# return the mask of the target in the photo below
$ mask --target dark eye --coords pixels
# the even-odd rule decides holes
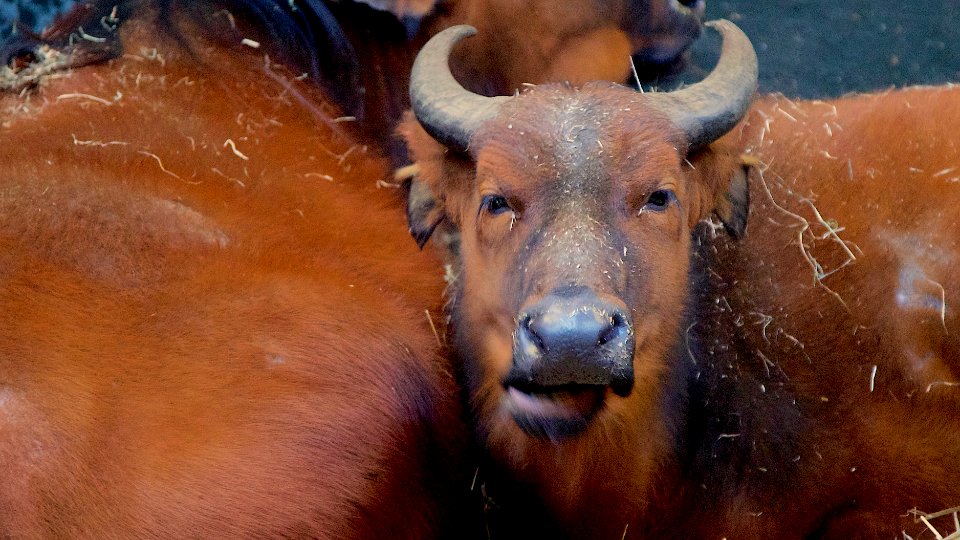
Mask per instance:
[[[492,215],[498,215],[512,209],[504,197],[499,195],[487,195],[482,200],[481,209],[486,211]]]
[[[673,190],[656,190],[650,195],[644,207],[646,209],[657,211],[664,211],[672,203],[676,201],[676,197]]]

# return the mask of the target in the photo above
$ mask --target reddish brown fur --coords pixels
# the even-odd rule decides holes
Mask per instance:
[[[38,93],[3,99],[3,241],[8,280],[2,299],[8,319],[0,350],[9,351],[0,366],[3,417],[0,462],[12,480],[0,492],[0,528],[15,535],[93,536],[116,535],[218,536],[275,535],[414,537],[432,534],[457,515],[458,473],[442,454],[458,451],[456,409],[424,308],[439,316],[439,275],[413,274],[407,243],[399,239],[393,198],[374,187],[386,167],[329,120],[337,114],[327,101],[239,42],[239,36],[264,41],[255,26],[219,11],[205,21],[207,28],[180,27],[195,56],[145,22],[123,24],[123,57],[112,64],[42,80]],[[675,55],[696,35],[695,27],[677,25],[663,2],[587,2],[574,9],[567,3],[536,6],[537,24],[530,27],[512,2],[463,2],[428,15],[417,38],[395,41],[379,22],[357,30],[351,17],[343,21],[368,80],[365,128],[377,137],[389,131],[395,112],[406,104],[406,78],[413,52],[433,32],[455,22],[470,22],[485,31],[467,47],[470,55],[496,60],[466,82],[473,87],[498,90],[555,77],[576,80],[627,77],[627,54],[665,45]],[[113,53],[109,41],[102,49],[87,43],[75,49],[74,67]],[[43,39],[65,40],[86,12],[79,11]],[[230,53],[192,37],[212,34],[235,45]]]
[[[745,121],[729,135],[683,162],[684,142],[675,129],[644,105],[644,97],[622,89],[593,86],[580,90],[541,86],[514,100],[471,141],[471,159],[453,157],[411,122],[403,127],[422,174],[462,234],[462,270],[453,309],[458,348],[475,410],[478,436],[490,455],[489,490],[502,508],[506,537],[541,532],[583,538],[657,537],[706,538],[888,538],[925,531],[909,510],[930,512],[960,504],[960,450],[955,437],[960,416],[959,281],[948,270],[957,255],[960,155],[954,131],[960,124],[960,88],[922,88],[823,102],[794,103],[773,96],[756,103]],[[501,406],[517,309],[553,285],[551,274],[570,271],[537,261],[544,244],[529,241],[542,229],[561,237],[566,229],[545,217],[564,200],[553,188],[586,170],[599,170],[601,180],[579,206],[563,206],[564,212],[591,217],[597,225],[596,237],[626,250],[624,271],[585,247],[580,278],[602,293],[612,291],[634,308],[637,383],[628,399],[607,394],[605,408],[583,434],[554,441],[526,436]],[[724,194],[745,165],[750,163],[750,198],[753,203],[746,238],[739,242],[717,233],[719,225],[693,227],[715,210],[725,214]],[[681,204],[662,214],[636,214],[647,192],[672,185]],[[477,211],[484,190],[504,193],[518,216],[489,216]],[[596,154],[561,159],[578,129]],[[818,264],[826,276],[816,283],[811,265]],[[840,269],[847,256],[842,244],[858,257]],[[617,276],[611,289],[598,271]]]
[[[415,54],[432,35],[454,24],[472,24],[480,30],[478,36],[459,46],[464,60],[456,62],[458,78],[471,90],[493,94],[512,93],[524,84],[563,80],[579,83],[592,80],[626,81],[630,74],[630,53],[654,68],[673,64],[699,34],[705,1],[696,0],[685,8],[675,0],[466,0],[440,1],[349,0],[334,2],[316,0],[322,7],[305,9],[336,31],[319,28],[306,29],[315,41],[304,42],[294,34],[304,28],[280,26],[284,46],[271,48],[272,57],[283,59],[314,76],[314,82],[326,88],[345,114],[354,115],[367,136],[390,151],[395,159],[406,163],[402,145],[392,135],[401,113],[408,108],[409,74]],[[271,47],[271,32],[243,22],[242,15],[250,7],[282,19],[286,0],[246,0],[242,2],[220,2],[211,10],[212,2],[191,2],[169,1],[171,11],[206,11],[207,25],[205,32],[237,51],[246,49],[242,38],[262,42],[266,49]],[[69,36],[85,45],[79,49],[95,59],[97,49],[110,49],[109,43],[101,45],[80,39],[77,26],[91,11],[98,14],[86,23],[88,33],[103,35],[99,19],[119,4],[121,13],[137,9],[143,0],[100,1],[79,4],[75,11],[43,33],[44,40],[66,43]],[[18,49],[0,49],[3,60]],[[75,64],[87,63],[77,55]],[[365,4],[389,11],[381,13]]]
[[[470,24],[478,29],[477,37],[460,45],[454,64],[455,72],[468,88],[494,95],[512,93],[524,83],[539,83],[551,81],[567,81],[578,84],[594,80],[626,81],[630,73],[630,54],[636,54],[666,63],[675,60],[699,35],[699,22],[702,18],[703,2],[694,8],[697,16],[684,17],[674,11],[669,0],[584,0],[560,3],[549,0],[460,0],[434,20],[428,21],[427,37],[454,24]]]
[[[408,240],[394,190],[378,189],[376,182],[389,176],[388,163],[326,124],[336,113],[319,93],[255,51],[240,56],[193,37],[203,34],[186,19],[176,19],[193,53],[157,29],[148,10],[122,26],[123,58],[47,78],[35,92],[0,97],[0,275],[0,471],[0,531],[15,538],[200,537],[422,538],[435,536],[455,523],[473,468],[463,463],[463,436],[455,389],[427,317],[439,320],[442,278]]]

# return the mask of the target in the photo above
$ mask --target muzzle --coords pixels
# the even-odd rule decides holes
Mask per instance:
[[[635,339],[631,317],[622,302],[602,299],[589,289],[582,287],[570,287],[555,291],[535,304],[521,311],[514,335],[512,368],[504,384],[529,393],[544,393],[571,386],[608,386],[619,396],[625,397],[630,394],[634,383],[633,359]]]

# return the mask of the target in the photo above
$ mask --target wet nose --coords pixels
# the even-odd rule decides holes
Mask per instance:
[[[614,306],[592,299],[586,302],[571,302],[557,301],[551,302],[542,310],[532,310],[521,315],[520,320],[520,331],[528,337],[531,344],[538,349],[537,354],[554,351],[579,358],[588,358],[606,345],[616,346],[618,342],[626,342],[630,333],[630,326],[623,311]]]
[[[567,385],[608,385],[619,395],[628,395],[633,386],[633,366],[634,333],[630,315],[622,302],[602,299],[590,291],[578,289],[574,294],[554,293],[520,313],[515,335],[514,354],[514,372],[522,382],[540,387],[553,387]]]

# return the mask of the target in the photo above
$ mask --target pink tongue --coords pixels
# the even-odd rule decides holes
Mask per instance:
[[[583,417],[593,411],[602,397],[602,388],[590,388],[572,392],[560,392],[548,395],[529,395],[510,386],[508,393],[516,411],[540,417],[567,418]]]

